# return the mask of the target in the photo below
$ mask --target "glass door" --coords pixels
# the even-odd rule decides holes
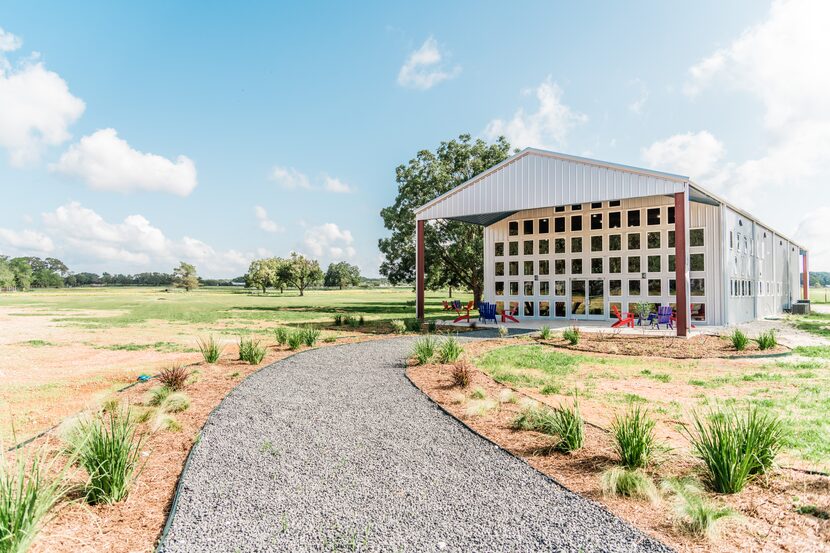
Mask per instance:
[[[606,319],[605,306],[605,288],[603,279],[588,280],[588,318],[595,319]]]
[[[571,318],[580,319],[586,316],[586,280],[571,280],[570,309],[570,314]]]
[[[601,279],[584,280],[571,280],[570,309],[569,313],[571,318],[576,319],[595,319],[600,320],[605,318],[605,281]]]

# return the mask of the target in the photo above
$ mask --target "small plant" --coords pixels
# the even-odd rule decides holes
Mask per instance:
[[[139,462],[143,440],[137,433],[136,426],[127,409],[119,412],[100,415],[80,423],[80,432],[83,437],[78,449],[78,462],[86,471],[89,478],[86,488],[86,499],[91,504],[119,502],[126,497],[140,469]]]
[[[729,338],[734,348],[738,351],[744,351],[749,343],[749,340],[745,333],[740,330],[736,328],[730,335]]]
[[[0,445],[0,553],[25,553],[48,518],[49,513],[69,491],[63,471],[55,477],[49,477],[50,467],[45,464],[46,448],[30,456],[21,452],[12,463],[5,456],[5,447]]]
[[[162,404],[171,393],[172,391],[169,387],[165,386],[158,386],[149,390],[146,398],[145,403],[152,406],[158,406]]]
[[[429,333],[435,333],[437,329],[437,321],[433,319],[434,320],[429,320],[427,323],[427,329]]]
[[[638,316],[639,319],[644,320],[648,319],[649,315],[655,310],[654,304],[646,301],[641,301],[636,304],[635,308],[635,312]]]
[[[171,390],[174,391],[184,388],[190,375],[190,371],[185,367],[181,365],[174,365],[159,372],[157,377],[160,383]]]
[[[217,363],[222,353],[222,348],[219,343],[215,340],[213,336],[210,336],[206,339],[198,339],[198,346],[205,362],[211,364]]]
[[[539,330],[540,334],[540,338],[544,340],[546,340],[550,339],[552,332],[551,328],[546,325],[542,325]]]
[[[451,374],[454,385],[466,388],[469,384],[471,382],[473,369],[467,361],[461,360],[454,364]]]
[[[604,472],[601,477],[601,481],[603,493],[610,496],[621,496],[641,499],[645,499],[655,502],[659,500],[659,493],[654,483],[650,477],[641,470],[637,469],[627,469],[623,467],[612,467]]]
[[[808,504],[806,505],[801,505],[795,508],[795,511],[800,514],[812,516],[820,520],[830,520],[830,512],[817,506],[813,504]]]
[[[756,340],[759,346],[759,349],[764,350],[775,348],[777,345],[777,341],[774,330],[772,329],[768,331],[760,334]]]
[[[559,394],[561,391],[561,384],[553,384],[549,383],[542,386],[539,390],[540,394],[547,395]]]
[[[161,408],[166,412],[170,413],[183,411],[189,408],[190,404],[190,399],[184,392],[174,392],[167,396],[161,405]]]
[[[513,428],[521,430],[532,430],[558,437],[558,442],[554,445],[554,449],[564,452],[572,452],[581,448],[584,444],[584,423],[578,408],[578,403],[575,399],[573,406],[560,406],[552,409],[545,407],[529,406],[524,408],[513,422]]]
[[[278,345],[283,346],[287,344],[289,337],[289,330],[283,327],[277,327],[274,331],[276,341]]]
[[[716,534],[720,521],[735,514],[731,508],[716,505],[707,500],[704,496],[701,489],[693,481],[672,479],[663,483],[663,489],[675,496],[676,524],[685,531],[697,537],[712,537]]]
[[[264,359],[266,352],[265,347],[262,346],[258,340],[242,338],[240,339],[239,350],[240,354],[239,359],[247,362],[250,364],[259,364]]]
[[[324,344],[325,343],[334,343],[337,341],[337,337],[335,336],[328,336],[323,339]]]
[[[164,430],[172,432],[177,432],[181,431],[182,427],[178,420],[171,414],[159,411],[153,420],[151,427],[153,432],[157,432],[160,430]]]
[[[111,398],[104,401],[101,406],[101,411],[105,413],[116,411],[120,408],[120,402],[115,398]]]
[[[402,334],[406,332],[406,325],[404,321],[399,319],[395,319],[390,322],[391,328],[392,326],[392,331],[396,334]]]
[[[736,493],[742,490],[747,482],[752,476],[766,472],[772,465],[777,454],[783,446],[785,435],[782,420],[776,416],[760,412],[757,406],[751,406],[742,414],[733,409],[712,411],[705,415],[693,413],[693,430],[686,429],[686,434],[692,445],[694,454],[705,464],[710,486],[719,493]]]
[[[360,315],[358,319],[358,323],[360,327],[364,326],[365,322],[365,320],[364,315]]]
[[[288,335],[287,339],[287,343],[288,347],[292,350],[296,350],[300,348],[304,341],[302,333],[300,330],[294,330]]]
[[[499,397],[499,402],[504,403],[517,404],[518,400],[517,394],[512,390],[508,388],[500,390]]]
[[[641,405],[632,403],[623,416],[616,416],[612,423],[611,430],[614,439],[615,451],[619,456],[623,467],[627,469],[641,469],[647,467],[653,459],[657,446],[654,434],[655,422]]]
[[[486,399],[487,395],[485,390],[481,387],[479,386],[474,389],[470,395],[471,398],[477,400],[481,400]]]
[[[304,344],[309,347],[314,347],[316,344],[320,336],[320,330],[310,326],[308,326],[301,330],[302,338]]]
[[[340,314],[336,314],[334,317],[334,325],[337,326],[342,326],[343,322],[343,316]]]
[[[498,328],[498,333],[500,338],[506,338],[509,334],[509,330],[506,326],[502,325],[501,324]]]
[[[405,322],[407,330],[414,332],[421,332],[421,322],[417,319],[407,319]]]
[[[440,343],[438,354],[439,361],[442,363],[453,363],[460,357],[463,352],[463,348],[455,337],[449,336]]]
[[[431,336],[424,336],[416,341],[413,347],[412,355],[416,360],[418,364],[425,364],[431,361],[435,354],[436,346],[436,340]]]
[[[563,338],[571,344],[569,345],[577,345],[580,339],[581,333],[578,327],[573,326],[563,331]]]

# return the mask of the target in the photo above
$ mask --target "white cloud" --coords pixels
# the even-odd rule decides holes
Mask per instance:
[[[309,178],[304,174],[296,169],[288,167],[275,166],[272,170],[269,178],[277,183],[285,189],[311,189],[311,184]]]
[[[350,231],[346,229],[342,229],[337,225],[333,223],[325,223],[325,224],[307,229],[305,235],[303,244],[313,256],[330,258],[334,260],[350,259],[356,255],[356,251],[353,246],[354,240]]]
[[[255,216],[258,221],[259,227],[264,231],[272,233],[281,232],[285,230],[282,226],[276,223],[276,222],[269,218],[267,211],[264,207],[257,205],[254,209]]]
[[[806,213],[799,223],[793,238],[798,242],[809,246],[809,270],[827,270],[830,266],[830,231],[826,225],[830,219],[830,207],[824,206]]]
[[[37,231],[29,230],[16,231],[4,228],[0,228],[0,242],[4,249],[4,253],[10,253],[9,251],[23,255],[30,255],[34,253],[48,253],[54,250],[54,245],[51,239],[47,236]]]
[[[717,170],[718,165],[724,154],[724,145],[708,131],[701,131],[696,133],[689,132],[672,136],[664,140],[655,142],[648,147],[642,149],[641,155],[646,164],[650,168],[672,172],[687,176],[695,180],[701,180],[710,175]]]
[[[144,153],[134,149],[124,140],[119,138],[115,129],[106,128],[84,137],[78,143],[71,146],[50,169],[57,172],[76,177],[84,181],[93,189],[119,192],[142,191],[158,191],[184,196],[189,195],[197,185],[196,169],[192,160],[182,155],[178,156],[175,162],[156,154]]]
[[[630,84],[638,88],[639,92],[638,97],[629,104],[628,107],[629,111],[638,115],[643,114],[643,109],[650,95],[650,91],[646,85],[641,79],[638,78],[631,81]]]
[[[91,264],[111,272],[120,268],[127,271],[154,270],[168,270],[181,260],[194,263],[201,274],[207,276],[214,275],[225,276],[242,273],[255,254],[233,250],[219,251],[203,241],[187,236],[177,240],[168,238],[161,229],[153,225],[142,215],[129,215],[121,222],[109,222],[96,212],[76,202],[71,202],[41,216],[46,230],[55,243],[55,247],[71,266],[75,263]]]
[[[4,30],[1,26],[0,29],[0,52],[9,52],[14,51],[18,49],[22,46],[22,41],[20,38],[13,34]]]
[[[348,193],[352,191],[351,187],[348,184],[337,178],[326,175],[324,177],[324,186],[325,190],[332,192],[339,193]]]
[[[442,63],[443,56],[434,37],[430,36],[425,41],[420,48],[411,53],[399,71],[397,81],[400,86],[423,90],[427,90],[446,80],[456,77],[461,71],[461,67],[457,65],[449,68]]]
[[[536,89],[524,90],[524,95],[535,94],[539,104],[538,109],[532,113],[526,113],[524,108],[519,108],[510,120],[494,119],[486,127],[484,133],[487,138],[493,139],[503,135],[510,141],[511,145],[519,148],[530,147],[553,149],[558,148],[566,144],[568,134],[573,127],[587,121],[587,115],[576,112],[562,102],[563,89],[548,76]]]
[[[0,55],[0,146],[8,150],[10,163],[14,166],[19,167],[38,160],[45,147],[62,144],[70,138],[69,127],[81,116],[85,108],[84,102],[71,94],[65,81],[56,73],[47,70],[41,62],[27,61],[13,66]],[[19,48],[21,42],[15,36],[0,30],[0,52],[7,52]]]

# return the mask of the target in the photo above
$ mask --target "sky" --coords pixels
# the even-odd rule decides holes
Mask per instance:
[[[231,277],[243,274],[252,258],[298,251],[327,263],[345,259],[375,277],[381,260],[376,241],[387,233],[378,212],[396,196],[395,166],[464,132],[489,141],[503,133],[516,148],[530,146],[688,175],[809,248],[812,270],[830,270],[830,43],[830,3],[822,0],[659,2],[438,2],[53,2],[0,0],[0,254],[59,257],[75,272],[170,272],[180,259],[194,263],[203,277]]]

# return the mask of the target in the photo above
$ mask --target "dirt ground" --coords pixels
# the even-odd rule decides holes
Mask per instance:
[[[494,407],[486,411],[475,409],[469,393],[478,386],[484,389],[488,398],[501,398],[507,389],[477,369],[467,390],[452,385],[451,365],[410,366],[408,376],[425,393],[469,427],[518,456],[572,490],[607,506],[612,512],[683,552],[785,551],[789,552],[830,551],[830,522],[795,512],[795,504],[815,504],[825,509],[830,508],[830,478],[787,469],[777,469],[768,479],[756,481],[742,492],[733,496],[713,495],[713,499],[734,508],[740,515],[725,523],[718,538],[709,541],[691,538],[674,527],[672,505],[667,498],[656,504],[645,501],[603,496],[600,485],[600,474],[615,463],[611,439],[606,430],[610,417],[608,406],[579,403],[587,423],[585,448],[573,454],[550,453],[546,448],[551,442],[549,437],[536,432],[511,430],[511,422],[521,409],[522,401],[515,403],[491,401]],[[685,450],[678,448],[650,472],[656,481],[675,476],[698,472],[699,468]],[[678,437],[666,434],[664,426],[657,434],[662,439],[674,442]],[[538,394],[526,394],[519,390],[520,397],[552,401]]]

